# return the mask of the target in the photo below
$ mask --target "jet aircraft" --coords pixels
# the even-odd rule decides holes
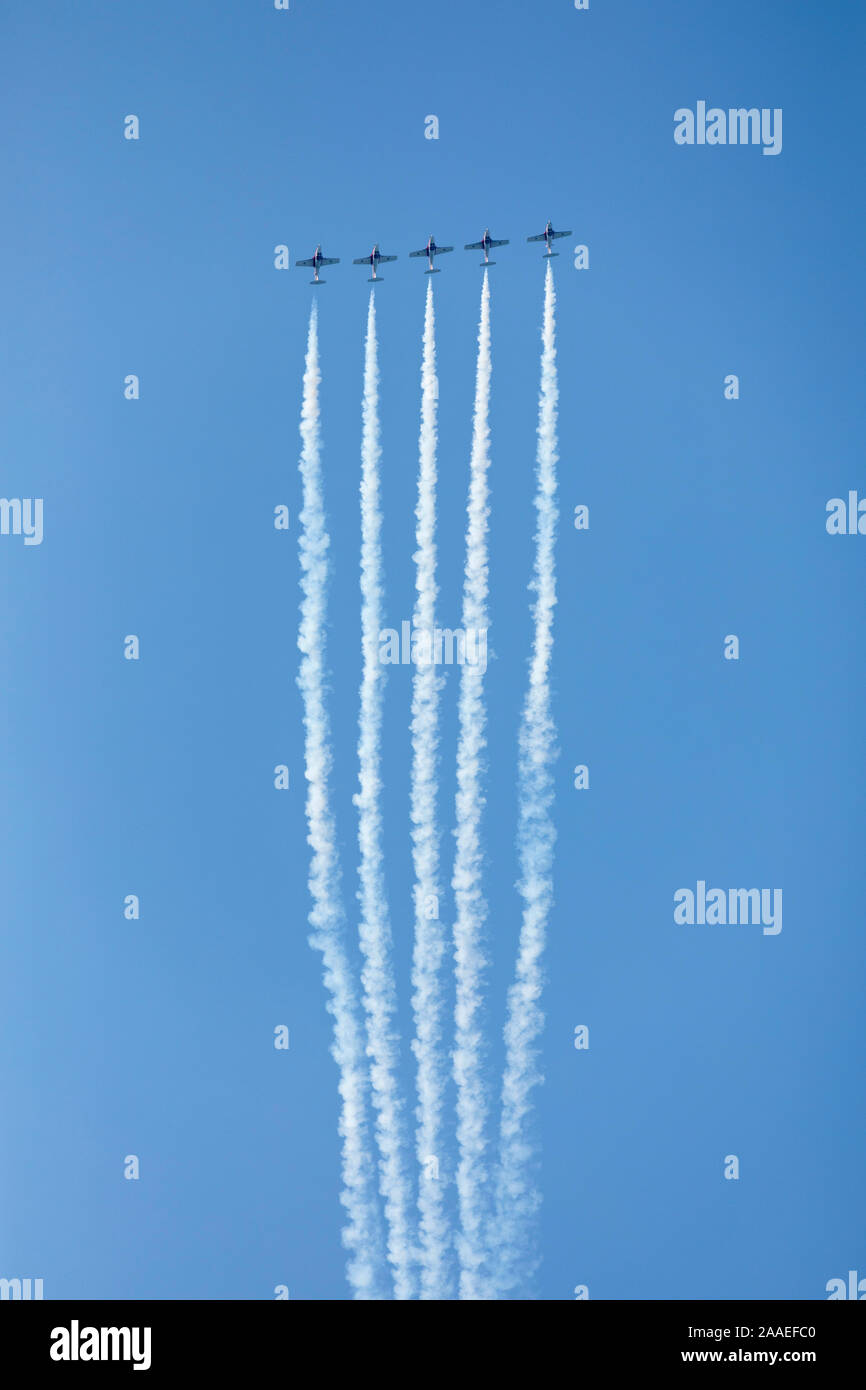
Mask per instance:
[[[484,254],[484,260],[480,264],[483,266],[496,264],[488,258],[490,249],[503,246],[509,244],[508,240],[495,240],[490,237],[489,228],[487,228],[481,241],[465,244],[465,249],[470,250],[483,250]]]
[[[314,269],[314,279],[309,283],[314,284],[326,283],[319,278],[319,270],[321,266],[331,265],[339,263],[339,258],[330,258],[326,257],[322,254],[321,245],[318,245],[312,257],[307,259],[300,259],[296,261],[296,266],[310,267]]]
[[[433,263],[434,257],[440,254],[451,252],[455,249],[451,246],[438,246],[435,241],[434,237],[431,235],[428,240],[427,245],[423,248],[409,253],[409,257],[420,257],[425,256],[428,260],[428,267],[425,273],[439,273],[438,268],[435,268]]]
[[[354,259],[353,264],[358,265],[368,265],[372,267],[372,275],[367,282],[374,283],[379,283],[383,277],[378,276],[377,272],[377,268],[380,263],[393,262],[399,259],[394,255],[384,255],[379,250],[378,243],[374,245],[371,253],[362,257]]]
[[[541,234],[526,237],[528,242],[533,242],[544,241],[547,248],[545,256],[549,258],[559,254],[551,250],[551,244],[552,240],[572,235],[571,231],[555,231],[553,227],[552,223],[549,219],[544,230]]]

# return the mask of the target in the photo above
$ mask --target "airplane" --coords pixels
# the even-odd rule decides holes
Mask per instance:
[[[482,240],[478,242],[465,244],[465,249],[478,250],[484,250],[484,261],[480,264],[483,266],[492,265],[496,263],[489,260],[489,251],[491,248],[498,247],[509,244],[508,240],[495,240],[490,237],[489,228],[486,229]]]
[[[371,283],[379,283],[383,277],[377,276],[377,268],[379,263],[392,262],[398,259],[396,255],[384,255],[379,250],[378,242],[373,248],[369,255],[354,259],[353,264],[358,265],[366,264],[372,267],[372,275],[367,282]]]
[[[314,280],[309,283],[314,284],[326,283],[320,280],[319,275],[319,270],[321,266],[331,265],[339,263],[339,258],[328,258],[323,255],[321,249],[321,245],[317,245],[312,258],[306,259],[300,259],[296,261],[296,266],[312,267],[314,270]]]
[[[439,273],[438,269],[434,268],[433,260],[436,255],[452,251],[455,249],[451,246],[438,246],[435,241],[434,237],[430,235],[426,247],[409,253],[409,257],[417,257],[426,256],[428,259],[428,268],[424,273]]]
[[[549,219],[542,234],[527,237],[527,242],[545,241],[547,248],[545,255],[547,258],[560,254],[551,251],[551,240],[572,235],[572,231],[555,231],[553,227],[552,223]]]

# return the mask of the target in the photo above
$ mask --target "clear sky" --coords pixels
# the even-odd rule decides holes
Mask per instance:
[[[348,1298],[340,1230],[336,1079],[319,957],[308,948],[302,711],[297,687],[299,409],[310,273],[274,269],[274,246],[341,256],[319,293],[325,482],[334,563],[329,632],[336,805],[349,910],[355,888],[360,392],[367,277],[350,262],[373,245],[398,254],[379,295],[387,609],[394,626],[411,615],[424,262],[405,258],[431,234],[458,247],[435,280],[440,382],[440,575],[445,625],[458,623],[480,269],[464,241],[510,237],[492,274],[493,343],[489,802],[484,820],[492,955],[488,1024],[492,1085],[517,934],[515,740],[531,634],[528,597],[543,260],[524,240],[549,218],[574,232],[557,262],[561,491],[554,683],[558,728],[556,905],[549,925],[545,1084],[540,1095],[542,1297],[641,1298],[822,1298],[828,1279],[866,1266],[863,1182],[863,650],[866,538],[827,536],[826,501],[866,487],[862,458],[863,14],[849,2],[625,0],[409,4],[250,0],[34,5],[12,0],[0,16],[3,497],[45,499],[43,544],[0,535],[3,762],[0,964],[0,1277],[43,1277],[46,1298],[270,1298],[281,1283],[297,1298]],[[385,844],[406,1042],[410,947],[408,672],[395,668],[386,694]],[[674,144],[674,110],[698,104],[783,109],[783,151]],[[783,930],[675,924],[673,894],[697,885],[783,889]],[[442,744],[443,850],[450,865],[456,716],[454,672],[445,683]],[[275,764],[290,766],[290,791],[273,789]],[[123,659],[125,635],[139,635],[141,660]],[[140,920],[124,920],[125,895],[140,895]],[[277,503],[292,512],[287,534],[271,524]],[[273,1050],[275,1025],[290,1027],[290,1050]],[[570,525],[579,503],[591,508],[587,533]],[[589,766],[589,790],[573,790],[575,764]],[[122,138],[126,115],[140,117],[140,140]],[[127,374],[140,376],[140,400],[123,399]],[[575,1025],[590,1027],[590,1049],[574,1050]],[[574,245],[589,246],[589,270],[574,269]],[[722,657],[727,634],[739,636],[739,661]],[[140,1158],[139,1181],[122,1176],[127,1154]],[[724,1180],[725,1156],[739,1157],[739,1180]],[[724,399],[726,375],[739,376],[739,400]]]

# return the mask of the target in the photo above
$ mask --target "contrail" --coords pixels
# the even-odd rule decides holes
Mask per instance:
[[[310,317],[303,386],[300,469],[303,486],[300,544],[302,598],[298,646],[302,654],[297,679],[304,707],[307,838],[312,854],[309,878],[311,945],[322,953],[324,981],[334,1022],[332,1053],[338,1066],[341,1103],[339,1130],[342,1141],[342,1202],[349,1217],[342,1238],[349,1252],[348,1277],[356,1298],[385,1297],[387,1280],[374,1167],[370,1158],[367,1113],[367,1075],[363,1031],[345,938],[345,923],[340,890],[340,870],[329,788],[332,761],[330,725],[325,703],[324,655],[329,542],[323,505],[320,456],[317,310],[314,303]]]
[[[393,1272],[396,1299],[409,1299],[414,1293],[414,1256],[412,1183],[408,1172],[405,1121],[398,1083],[399,1063],[396,989],[382,852],[381,775],[382,687],[385,667],[379,661],[378,639],[382,624],[383,595],[379,461],[381,456],[378,409],[379,377],[374,297],[371,291],[368,310],[364,371],[361,497],[361,614],[363,670],[360,692],[359,741],[359,790],[354,799],[359,812],[360,884],[360,944],[363,957],[362,982],[380,1163],[380,1183],[388,1229],[388,1254]]]
[[[477,1299],[489,1296],[487,1226],[489,1221],[486,1129],[489,1105],[483,1069],[482,1008],[483,977],[487,967],[482,938],[488,907],[481,888],[483,866],[480,833],[484,797],[482,781],[486,718],[480,634],[484,634],[485,653],[488,622],[488,528],[489,408],[491,373],[490,293],[486,269],[482,286],[468,504],[462,623],[468,653],[470,634],[474,637],[475,663],[464,662],[460,674],[456,812],[456,848],[452,884],[455,894],[454,950],[456,982],[454,1075],[457,1084],[458,1202],[461,1225],[458,1247],[460,1263],[460,1298]]]
[[[558,388],[555,357],[555,298],[552,270],[548,264],[545,280],[535,499],[537,518],[534,576],[530,586],[536,596],[533,608],[534,640],[519,736],[518,782],[519,798],[518,850],[520,869],[519,890],[523,904],[515,981],[509,991],[505,1033],[506,1059],[503,1079],[499,1166],[497,1178],[495,1239],[498,1243],[497,1292],[507,1296],[534,1274],[538,1262],[533,1252],[533,1223],[540,1201],[534,1169],[536,1149],[529,1127],[533,1088],[542,1081],[538,1044],[544,1021],[541,1000],[543,981],[541,960],[545,944],[546,926],[553,899],[552,877],[555,830],[551,814],[556,733],[550,709],[549,673],[554,609],[556,603],[555,570],[557,427]]]
[[[413,1049],[417,1064],[416,1151],[420,1170],[419,1199],[422,1299],[445,1299],[453,1296],[447,1215],[445,1211],[439,1165],[443,1155],[443,1114],[448,1073],[442,1049],[444,1006],[441,974],[445,948],[444,932],[439,917],[440,876],[437,795],[438,695],[440,684],[430,650],[428,662],[416,659],[413,680],[411,723],[412,748],[411,791],[415,934],[412,969],[412,1003],[415,1026]],[[437,596],[435,530],[436,515],[438,383],[435,356],[435,328],[432,282],[428,282],[424,323],[418,499],[416,509],[416,599],[412,627],[432,644]]]

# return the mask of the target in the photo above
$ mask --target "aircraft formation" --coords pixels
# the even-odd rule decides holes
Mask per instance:
[[[352,264],[369,266],[373,273],[367,278],[370,284],[381,284],[384,278],[378,274],[378,266],[383,263],[396,261],[399,257],[382,253],[377,242],[369,254],[354,259]],[[426,257],[427,261],[426,274],[440,273],[434,262],[436,256],[454,251],[454,246],[439,246],[432,234],[424,247],[409,253],[410,258]],[[317,245],[312,257],[296,260],[296,266],[312,268],[314,272],[313,285],[324,284],[319,274],[321,267],[338,264],[341,258],[328,257],[323,254],[321,245]],[[509,245],[509,239],[495,240],[490,235],[487,228],[480,241],[465,244],[464,250],[483,251],[484,259],[479,263],[483,268],[496,264],[489,255],[491,249]],[[549,219],[542,233],[526,237],[528,242],[546,242],[545,259],[559,255],[551,249],[553,240],[573,235],[570,230],[555,231],[552,223]]]

